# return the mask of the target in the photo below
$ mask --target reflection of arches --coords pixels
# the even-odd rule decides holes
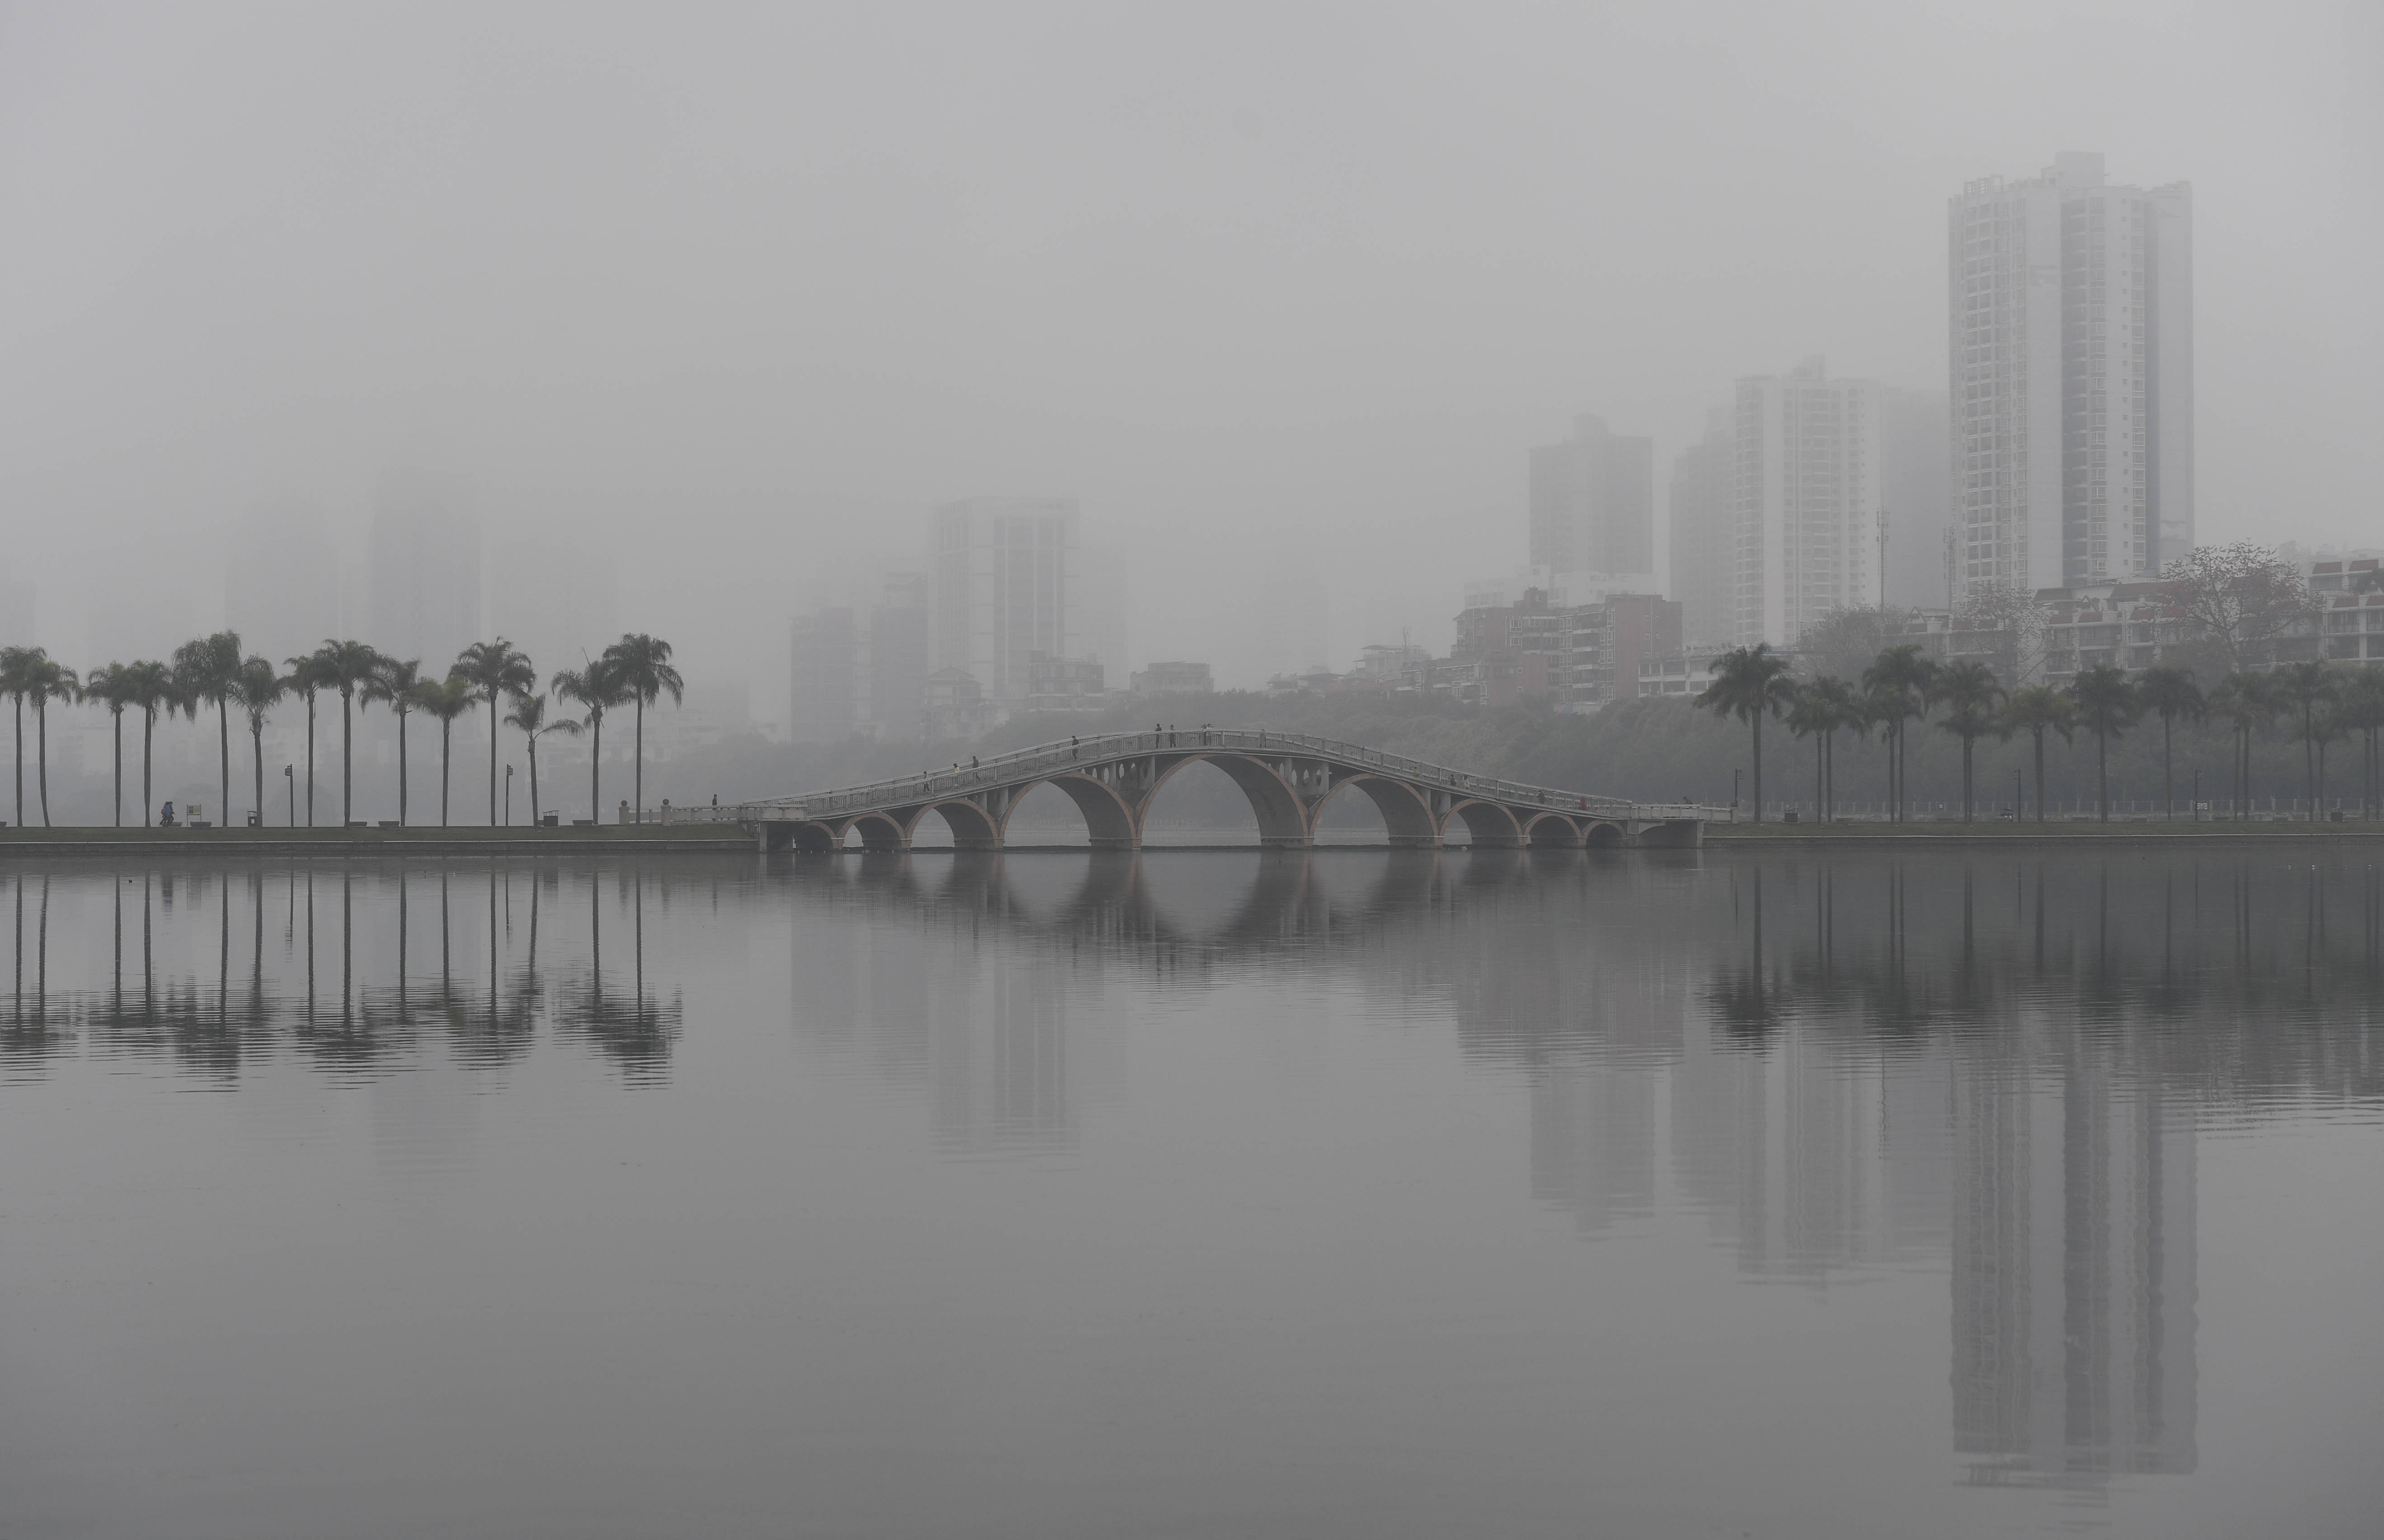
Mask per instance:
[[[1391,845],[1397,847],[1429,847],[1440,844],[1440,830],[1422,794],[1410,783],[1366,775],[1354,775],[1335,784],[1310,813],[1311,827],[1321,822],[1326,806],[1345,789],[1352,788],[1363,793],[1380,813]]]
[[[1585,843],[1581,828],[1571,818],[1562,813],[1546,813],[1533,815],[1525,826],[1525,838],[1529,845],[1540,848],[1580,848]]]
[[[1010,819],[1025,798],[1040,786],[1052,786],[1068,796],[1085,818],[1089,844],[1096,850],[1132,850],[1140,843],[1140,828],[1137,814],[1111,785],[1087,775],[1068,773],[1050,776],[1016,788],[1009,796],[1005,811],[993,835],[997,840],[1006,840]]]
[[[1585,842],[1590,848],[1600,849],[1620,848],[1625,841],[1625,831],[1616,824],[1601,820],[1590,822],[1585,830]]]
[[[1497,803],[1471,800],[1459,801],[1441,822],[1444,834],[1451,819],[1462,819],[1475,848],[1516,848],[1523,844],[1523,830],[1512,812]]]
[[[1308,814],[1297,792],[1271,764],[1254,758],[1236,754],[1186,755],[1161,772],[1140,803],[1140,810],[1146,813],[1162,788],[1186,764],[1201,758],[1223,772],[1245,793],[1256,816],[1261,846],[1307,846],[1310,840]]]

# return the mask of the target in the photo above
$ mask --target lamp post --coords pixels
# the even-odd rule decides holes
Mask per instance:
[[[510,792],[515,768],[508,762],[504,767],[503,820],[505,826],[510,826]]]
[[[285,764],[284,774],[289,794],[289,824],[292,828],[295,828],[294,774],[294,765]]]

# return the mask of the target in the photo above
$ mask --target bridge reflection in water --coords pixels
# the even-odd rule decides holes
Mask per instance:
[[[591,1055],[640,1094],[665,1094],[688,1038],[788,1025],[811,1066],[846,1066],[923,1105],[938,1148],[980,1158],[1079,1149],[1130,1137],[1128,1018],[1254,985],[1259,1000],[1338,1001],[1369,1029],[1442,1030],[1472,1074],[1513,1086],[1531,1193],[1589,1237],[1623,1236],[1669,1211],[1694,1211],[1745,1276],[1813,1288],[1914,1267],[1948,1275],[1952,1443],[1970,1481],[2092,1485],[2115,1474],[2192,1470],[2198,1461],[2198,1138],[2211,1123],[2384,1101],[2384,897],[2376,870],[2339,856],[2289,870],[2260,855],[2207,848],[2158,855],[1527,851],[637,858],[623,861],[19,866],[5,875],[14,975],[0,1013],[0,1074],[25,1081],[78,1059],[147,1063],[225,1090],[281,1060],[343,1082],[459,1068],[464,1085],[541,1054]],[[683,985],[730,977],[747,1006],[690,1021]],[[1298,1037],[1304,1007],[1285,1006],[1280,1030]]]

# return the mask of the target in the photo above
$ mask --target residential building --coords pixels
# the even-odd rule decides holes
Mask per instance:
[[[929,516],[928,661],[935,672],[956,668],[978,681],[988,704],[996,708],[1021,705],[1028,692],[1030,659],[1038,653],[1052,657],[1078,656],[1082,626],[1077,510],[1073,501],[1060,498],[980,497],[947,504]]]
[[[1571,607],[1560,699],[1562,709],[1577,712],[1593,711],[1616,701],[1634,699],[1638,693],[1642,664],[1648,658],[1680,653],[1683,644],[1683,605],[1653,594],[1616,594],[1597,603]]]
[[[2194,532],[2191,194],[2182,181],[2150,190],[2107,184],[2101,154],[2064,153],[2037,179],[1976,179],[1949,203],[1950,429],[1960,584],[2045,589],[2145,578],[2192,549]]]
[[[796,617],[791,626],[789,737],[795,742],[840,741],[852,736],[905,741],[921,736],[922,690],[927,675],[928,645],[925,577],[900,572],[888,578],[877,603],[868,606],[821,606]]]
[[[1705,438],[1680,452],[1673,463],[1669,491],[1670,558],[1669,594],[1681,604],[1683,633],[1697,640],[1718,640],[1733,635],[1735,510],[1734,409],[1718,406],[1709,412]]]
[[[1733,426],[1735,566],[1731,640],[1793,648],[1805,627],[1840,608],[1876,602],[1876,549],[1882,496],[1884,391],[1876,381],[1830,379],[1823,360],[1815,356],[1784,375],[1750,377],[1738,381]]]
[[[1102,711],[1107,706],[1103,664],[1096,661],[1037,656],[1030,659],[1028,691],[1024,702],[1025,710],[1032,713],[1076,713]]]
[[[1211,665],[1206,663],[1182,662],[1154,662],[1144,670],[1131,674],[1129,683],[1130,692],[1138,696],[1212,693],[1215,689]]]
[[[1557,444],[1532,448],[1529,456],[1529,546],[1532,564],[1561,572],[1588,571],[1650,573],[1654,568],[1653,439],[1614,434],[1601,417],[1584,415],[1575,418],[1573,436]]]
[[[1450,692],[1466,703],[1486,706],[1507,705],[1528,696],[1554,694],[1562,678],[1562,661],[1570,636],[1570,615],[1542,589],[1529,589],[1511,604],[1471,604],[1456,617],[1456,640],[1450,654]]]
[[[961,669],[946,668],[932,672],[923,683],[921,714],[923,737],[930,741],[972,739],[982,733],[987,724],[987,705],[979,681]]]
[[[1886,603],[1905,607],[1953,607],[1959,600],[1958,571],[1950,566],[1954,510],[1949,466],[1948,408],[1944,391],[1888,387],[1883,390],[1881,506],[1889,515],[1884,567]],[[1876,591],[1863,602],[1877,602]]]

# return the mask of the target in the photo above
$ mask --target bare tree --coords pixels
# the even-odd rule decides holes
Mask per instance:
[[[2199,546],[2164,569],[2163,579],[2171,585],[2190,639],[2213,648],[2227,673],[2273,662],[2278,642],[2317,616],[2318,605],[2302,573],[2270,548],[2244,540],[2228,546]]]

